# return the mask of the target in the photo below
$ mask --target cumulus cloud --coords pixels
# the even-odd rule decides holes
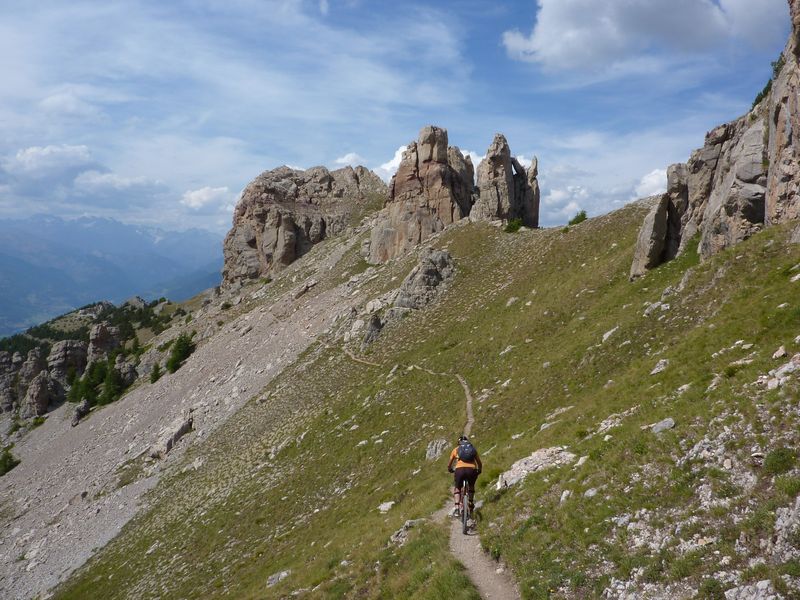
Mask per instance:
[[[181,198],[180,203],[185,206],[196,210],[204,208],[211,205],[216,207],[229,205],[232,195],[228,187],[224,186],[214,188],[207,186],[199,189],[186,191]]]
[[[402,160],[402,156],[406,149],[406,146],[399,146],[391,159],[374,169],[374,172],[386,182],[388,183],[396,172]]]
[[[357,166],[362,165],[366,162],[365,159],[356,153],[351,152],[340,157],[335,159],[335,164],[341,166]]]
[[[642,177],[635,189],[635,193],[632,199],[637,199],[664,193],[667,187],[667,176],[666,169],[656,169]]]
[[[19,150],[14,156],[4,161],[4,170],[13,175],[37,178],[50,176],[68,171],[87,167],[93,163],[88,147],[84,145],[49,145],[47,146],[34,146]]]
[[[786,8],[784,0],[761,0],[756,11],[751,0],[720,0],[720,4],[707,0],[589,0],[538,0],[538,11],[535,25],[529,34],[514,30],[504,32],[502,39],[508,55],[513,59],[537,63],[550,71],[575,69],[585,71],[601,70],[616,74],[642,72],[668,62],[662,52],[686,54],[700,53],[717,48],[723,41],[743,38],[750,41],[768,39],[786,25]]]

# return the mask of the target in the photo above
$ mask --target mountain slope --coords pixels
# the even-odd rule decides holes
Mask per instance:
[[[790,243],[788,226],[772,228],[700,265],[696,255],[685,255],[632,284],[627,279],[638,224],[650,206],[640,203],[573,228],[507,234],[488,226],[465,225],[448,230],[431,243],[450,250],[458,267],[455,281],[438,303],[384,329],[365,359],[379,366],[354,361],[332,332],[322,338],[206,440],[197,439],[151,494],[148,508],[59,591],[58,598],[80,598],[90,591],[103,597],[281,597],[300,589],[310,597],[392,597],[392,590],[407,589],[407,597],[441,597],[463,588],[442,551],[443,530],[429,520],[411,530],[412,543],[399,550],[387,545],[388,537],[408,519],[428,517],[446,501],[448,486],[443,460],[426,461],[426,447],[437,438],[453,441],[465,420],[462,388],[450,373],[464,376],[477,399],[474,436],[487,464],[479,485],[485,503],[479,529],[484,545],[513,569],[525,597],[587,597],[608,589],[611,597],[647,591],[653,597],[691,597],[702,587],[713,592],[769,578],[785,595],[797,572],[797,559],[775,547],[776,523],[798,492],[798,470],[787,458],[788,472],[761,465],[784,446],[790,456],[797,449],[797,381],[791,377],[777,390],[755,383],[757,377],[789,360],[770,358],[781,343],[794,352],[800,324],[794,268],[800,261],[800,246]],[[498,475],[534,450],[559,446],[586,458],[578,468],[564,467],[529,475],[515,490],[491,491]],[[356,286],[356,307],[394,288],[416,260],[409,257],[369,270]],[[348,252],[302,300],[311,305],[363,267],[354,251]],[[273,295],[290,289],[321,256],[314,253],[274,282]],[[245,296],[237,323],[264,310],[276,314],[287,305]],[[640,428],[669,416],[676,426],[661,435]],[[283,571],[290,574],[270,588],[267,577]],[[661,374],[649,374],[662,358],[670,364]],[[396,502],[385,515],[376,508],[388,501]],[[189,362],[195,370],[203,365],[195,354]],[[701,441],[711,452],[691,451]],[[314,252],[329,252],[328,241]]]

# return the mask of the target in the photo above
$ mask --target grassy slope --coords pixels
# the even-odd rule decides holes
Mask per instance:
[[[707,432],[743,421],[751,425],[753,439],[768,450],[778,437],[797,447],[795,416],[782,409],[793,394],[772,391],[758,401],[782,418],[766,420],[743,386],[777,364],[769,356],[800,333],[800,307],[775,308],[796,298],[798,283],[790,284],[791,267],[800,261],[800,247],[785,244],[787,229],[772,229],[704,264],[689,254],[632,284],[626,278],[643,206],[633,206],[569,229],[507,234],[487,226],[458,227],[441,238],[458,262],[458,277],[440,303],[385,331],[368,356],[382,368],[355,363],[338,349],[317,345],[203,445],[189,450],[187,464],[202,455],[202,467],[164,480],[152,497],[153,508],[137,519],[59,592],[60,598],[113,597],[280,597],[294,590],[315,588],[312,596],[390,598],[407,589],[407,598],[476,597],[445,551],[445,533],[430,524],[412,530],[412,542],[399,551],[387,549],[388,536],[407,519],[427,516],[444,502],[448,485],[443,462],[429,463],[423,458],[428,442],[441,436],[453,440],[464,420],[463,393],[454,378],[405,369],[412,364],[464,375],[477,396],[475,437],[487,464],[481,492],[487,501],[480,526],[483,544],[514,567],[527,597],[596,595],[613,576],[624,580],[638,568],[651,583],[682,579],[697,588],[703,573],[714,572],[713,551],[730,555],[742,571],[747,558],[733,553],[732,545],[742,534],[754,550],[775,522],[769,511],[788,503],[794,480],[785,475],[779,486],[753,467],[760,483],[751,491],[737,490],[725,473],[704,465],[677,468],[676,460]],[[664,523],[696,513],[692,533],[720,533],[716,542],[688,555],[669,547],[659,552],[629,549],[627,538],[606,519],[645,507],[659,508]],[[566,468],[531,476],[513,492],[489,492],[489,479],[534,449],[562,444],[590,459],[579,469]],[[693,491],[706,480],[730,497],[730,510],[701,509]],[[684,291],[667,300],[671,309],[644,317],[644,303],[658,300],[666,286],[676,286],[691,266]],[[589,435],[607,415],[638,407],[607,440]],[[740,349],[713,359],[711,354],[742,339],[755,344],[754,363],[729,369],[730,362],[747,354]],[[386,267],[372,284],[377,293],[397,285],[410,260]],[[659,437],[639,428],[670,415],[678,427]],[[774,565],[745,572],[745,579],[771,577],[796,566]],[[565,406],[574,406],[550,427],[540,432],[546,414]],[[266,588],[267,577],[286,568],[292,573],[277,586]],[[730,448],[731,456],[748,460],[750,440]],[[661,357],[672,361],[664,374],[648,375]],[[715,391],[704,393],[715,372],[727,375]],[[385,515],[378,514],[377,505],[390,499],[398,503]],[[601,490],[593,500],[581,495],[591,486]],[[562,490],[572,490],[573,498],[560,505]],[[616,326],[616,332],[602,345],[602,335]],[[680,396],[674,392],[684,383],[692,386]]]

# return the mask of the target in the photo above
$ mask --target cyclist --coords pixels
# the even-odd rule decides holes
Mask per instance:
[[[474,499],[475,483],[482,469],[482,463],[476,449],[465,435],[459,437],[458,444],[451,452],[447,471],[454,474],[454,499],[455,505],[454,516],[460,516],[459,509],[461,503],[461,488],[464,482],[468,482],[469,507],[471,513],[474,508]]]

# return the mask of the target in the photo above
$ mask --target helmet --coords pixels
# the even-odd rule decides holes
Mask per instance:
[[[459,444],[460,443],[463,441],[468,441],[468,437],[465,435],[461,435],[458,440]]]

